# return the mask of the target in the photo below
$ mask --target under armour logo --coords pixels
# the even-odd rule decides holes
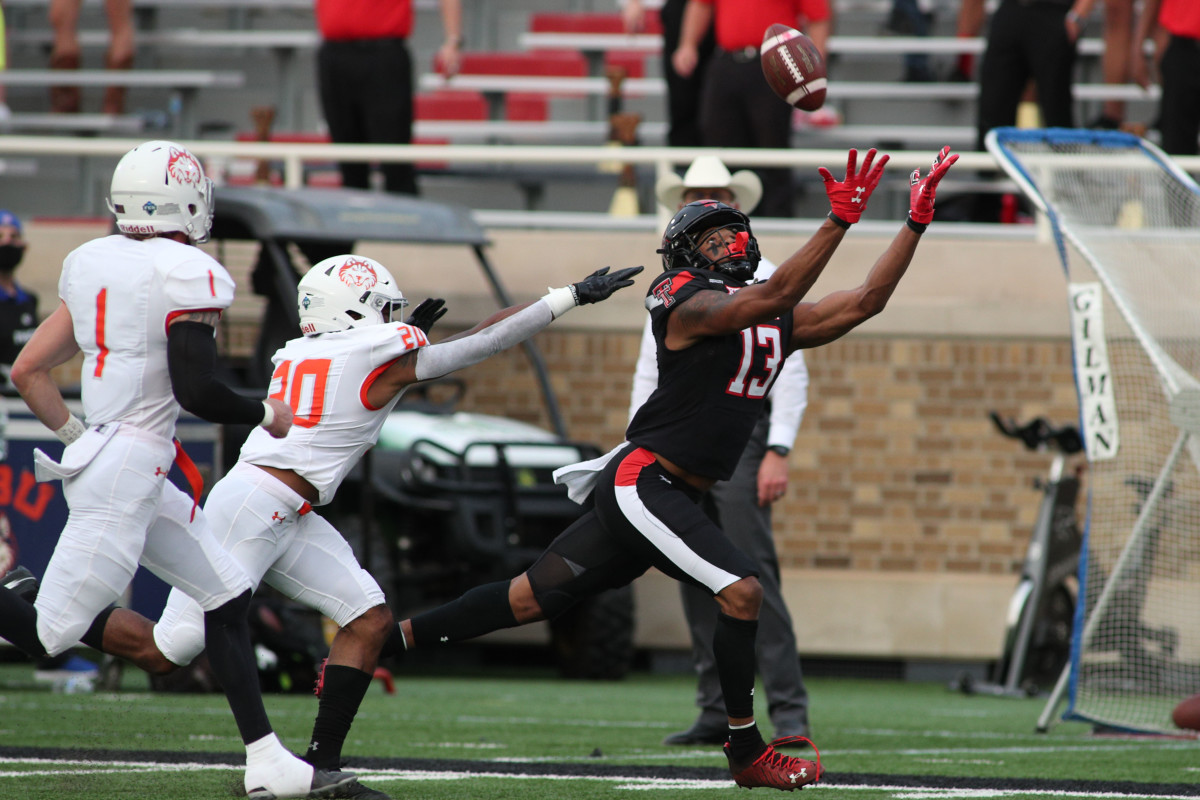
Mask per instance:
[[[802,767],[798,773],[790,773],[788,777],[792,783],[796,783],[797,778],[806,778],[807,776],[806,768]]]
[[[167,474],[167,471],[160,467],[156,467],[155,476],[162,476]]]
[[[852,203],[860,204],[864,202],[862,198],[863,193],[866,191],[866,187],[859,186],[861,187],[856,187],[855,196],[851,200]]]
[[[315,739],[309,744],[309,749],[314,751],[318,749],[318,743]]]
[[[671,480],[665,476],[660,474],[658,477],[663,481],[669,484],[673,484]]]
[[[449,637],[447,636],[443,636],[441,637],[440,638],[440,642],[445,643],[449,641]]]
[[[283,521],[286,517],[286,515],[281,515],[278,511],[274,511],[272,517],[272,521]]]

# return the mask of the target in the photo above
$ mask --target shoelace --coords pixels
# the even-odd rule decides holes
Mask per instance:
[[[790,768],[802,759],[784,754],[775,749],[778,746],[793,744],[801,742],[806,743],[814,752],[816,759],[817,775],[813,782],[819,780],[823,771],[821,766],[819,750],[811,740],[802,736],[788,736],[773,740],[768,744],[767,759],[767,765]]]

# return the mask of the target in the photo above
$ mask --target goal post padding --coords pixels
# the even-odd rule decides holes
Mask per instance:
[[[1069,282],[1068,292],[1081,426],[1088,456],[1087,517],[1080,568],[1080,597],[1075,621],[1065,719],[1084,720],[1121,730],[1178,734],[1170,715],[1178,701],[1200,690],[1200,420],[1200,187],[1156,146],[1130,134],[1070,129],[1000,129],[988,133],[987,147],[1045,216]]]

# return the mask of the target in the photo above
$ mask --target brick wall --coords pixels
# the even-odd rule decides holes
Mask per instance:
[[[1040,414],[1056,425],[1076,420],[1069,344],[1064,340],[940,339],[852,336],[806,353],[811,379],[809,404],[791,460],[791,490],[775,516],[782,568],[1002,575],[1019,571],[1040,498],[1032,482],[1047,471],[1050,455],[1028,452],[1018,442],[999,436],[987,416],[990,409],[1023,422]],[[631,377],[639,343],[637,332],[545,331],[535,339],[544,356],[571,436],[609,448],[621,440],[626,420]],[[468,382],[465,408],[549,425],[531,368],[522,351],[514,349],[458,374]]]

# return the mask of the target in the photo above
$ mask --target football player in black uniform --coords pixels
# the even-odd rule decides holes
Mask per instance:
[[[26,245],[19,217],[9,211],[0,209],[0,377],[3,388],[12,389],[8,374],[17,354],[32,335],[38,324],[37,312],[38,298],[15,281],[14,272],[24,256]]]
[[[935,187],[957,158],[943,148],[926,177],[913,171],[910,217],[859,287],[831,294],[816,302],[801,302],[852,224],[858,221],[888,159],[870,150],[859,170],[856,151],[851,149],[844,181],[820,168],[833,209],[818,231],[765,282],[749,285],[760,254],[747,217],[739,210],[709,199],[685,205],[667,225],[661,251],[665,272],[654,280],[646,299],[657,347],[660,382],[626,429],[627,442],[602,458],[560,470],[556,476],[577,499],[591,493],[594,505],[555,540],[527,571],[515,578],[477,587],[453,602],[401,622],[395,646],[410,648],[469,639],[498,629],[556,617],[580,599],[629,583],[651,567],[711,592],[720,607],[713,646],[729,720],[729,740],[723,745],[737,785],[795,790],[820,778],[820,763],[787,756],[762,740],[754,721],[755,639],[762,593],[754,561],[737,549],[698,504],[713,482],[729,478],[761,412],[768,389],[790,351],[831,342],[882,310],[907,268],[933,212]]]

